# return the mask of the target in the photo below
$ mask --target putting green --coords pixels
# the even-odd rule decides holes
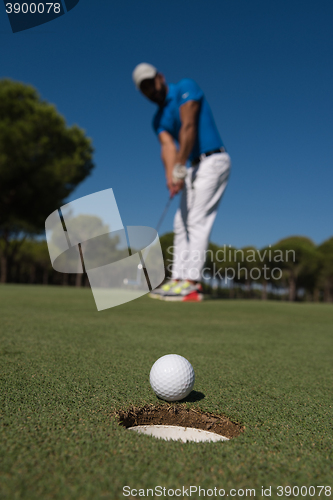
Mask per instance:
[[[0,349],[1,376],[0,381],[0,498],[17,499],[114,499],[139,497],[139,491],[159,487],[176,490],[193,487],[225,491],[225,496],[242,497],[241,490],[254,489],[257,497],[262,497],[261,488],[271,488],[271,498],[285,498],[278,486],[303,487],[302,498],[327,498],[329,491],[318,487],[333,486],[332,467],[333,460],[332,403],[333,306],[328,304],[293,304],[278,302],[241,301],[208,301],[200,303],[166,303],[145,297],[98,313],[90,290],[58,287],[2,285],[0,289],[1,318]],[[201,411],[224,415],[245,427],[245,432],[227,442],[207,443],[167,442],[126,430],[114,418],[115,411],[159,403],[149,385],[149,371],[155,360],[167,353],[181,354],[191,362],[196,373],[195,397],[184,405]],[[193,488],[191,498],[200,498]]]

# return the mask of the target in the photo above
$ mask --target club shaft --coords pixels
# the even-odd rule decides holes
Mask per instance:
[[[171,197],[169,198],[164,210],[156,227],[156,228],[157,233],[160,228],[166,214],[168,210],[170,205],[173,198]]]

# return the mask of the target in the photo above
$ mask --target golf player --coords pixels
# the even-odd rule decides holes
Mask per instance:
[[[165,169],[167,186],[171,197],[181,192],[181,201],[174,220],[174,240],[172,278],[162,286],[151,293],[150,297],[178,301],[199,301],[203,299],[201,281],[210,235],[220,201],[227,185],[231,163],[214,121],[212,113],[203,93],[194,80],[186,78],[175,84],[167,84],[163,75],[152,64],[142,63],[135,67],[132,75],[135,84],[142,94],[159,106],[153,118],[153,127],[161,145],[161,156]]]

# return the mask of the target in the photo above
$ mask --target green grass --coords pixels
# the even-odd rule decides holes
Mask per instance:
[[[123,486],[128,485],[135,489],[153,487],[179,488],[195,485],[204,488],[255,488],[257,497],[261,499],[261,486],[272,486],[272,498],[287,498],[276,495],[278,485],[332,485],[333,441],[332,416],[333,306],[324,304],[297,304],[251,301],[209,301],[199,304],[165,303],[145,297],[109,310],[97,312],[90,289],[8,285],[0,287],[1,328],[0,339],[0,430],[0,499],[74,499],[78,500],[121,499]],[[227,443],[189,443],[167,442],[130,432],[118,425],[112,415],[116,410],[158,402],[148,382],[150,368],[156,359],[167,353],[181,354],[191,361],[196,373],[195,390],[203,393],[205,397],[186,406],[224,415],[246,426],[244,434]]]

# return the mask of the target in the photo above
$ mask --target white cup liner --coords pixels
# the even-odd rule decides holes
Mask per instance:
[[[187,427],[167,425],[142,425],[138,426],[130,427],[127,429],[131,430],[165,440],[179,440],[183,442],[193,441],[194,442],[207,442],[228,441],[229,439],[221,435],[200,429]]]

